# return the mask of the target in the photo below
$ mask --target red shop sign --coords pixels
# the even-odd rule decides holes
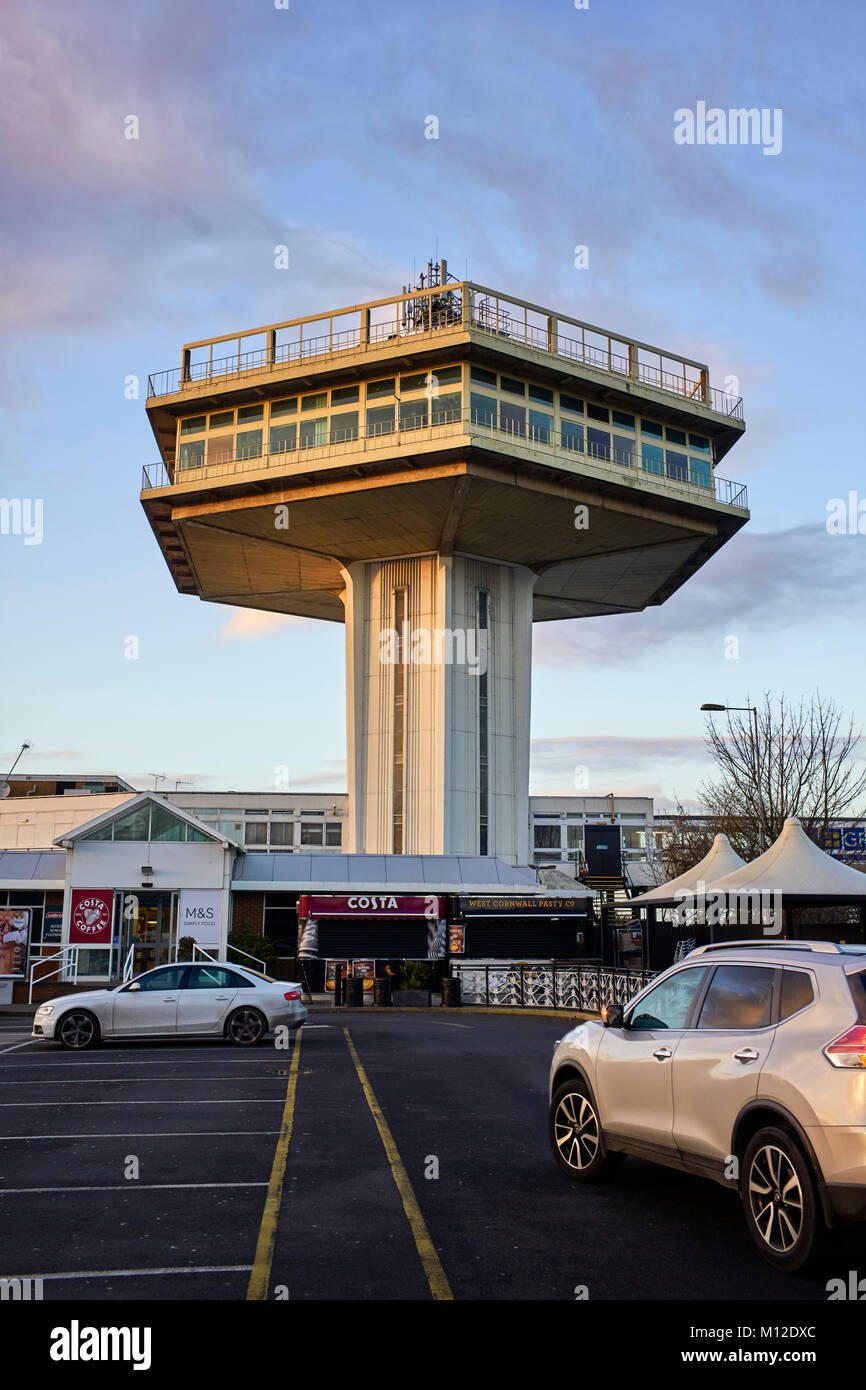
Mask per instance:
[[[114,894],[112,890],[73,890],[71,904],[69,943],[73,945],[110,945],[112,937],[113,907]]]
[[[442,900],[438,895],[410,896],[376,892],[360,893],[349,895],[300,895],[298,912],[301,918],[354,917],[426,917],[436,920],[443,916]]]

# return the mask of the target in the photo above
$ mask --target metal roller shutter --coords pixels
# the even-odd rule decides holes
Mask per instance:
[[[587,931],[587,919],[583,917],[557,921],[501,919],[487,920],[469,920],[466,924],[465,957],[470,958],[512,959],[573,959],[584,950],[576,941],[577,931]]]
[[[427,923],[425,919],[330,919],[319,922],[319,958],[334,959],[350,958],[355,959],[426,959],[428,948]]]

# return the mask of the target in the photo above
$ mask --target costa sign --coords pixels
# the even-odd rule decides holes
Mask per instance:
[[[301,918],[351,917],[364,916],[423,917],[437,919],[443,916],[442,899],[439,895],[412,896],[376,893],[360,893],[349,895],[320,896],[316,895],[301,895],[299,902],[299,914]]]
[[[70,944],[79,945],[107,945],[111,944],[113,915],[113,892],[109,890],[74,890],[72,894],[69,937]]]

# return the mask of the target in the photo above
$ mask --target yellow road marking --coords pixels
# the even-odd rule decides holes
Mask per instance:
[[[366,1099],[378,1129],[395,1183],[400,1194],[405,1212],[433,1298],[444,1301],[453,1300],[453,1294],[436,1250],[431,1239],[407,1173],[384,1115],[377,1101],[348,1029],[344,1028],[344,1034]]]
[[[274,1253],[277,1223],[281,1202],[289,1146],[293,1127],[295,1101],[298,1079],[301,1032],[298,1028],[295,1038],[280,1132],[276,1146],[251,1275],[246,1296],[247,1301],[268,1299],[271,1269]]]

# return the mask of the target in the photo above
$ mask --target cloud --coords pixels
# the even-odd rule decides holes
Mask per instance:
[[[825,525],[811,524],[771,533],[740,533],[664,604],[639,613],[538,624],[534,631],[533,659],[537,666],[563,666],[590,659],[597,668],[618,667],[650,654],[657,657],[674,644],[707,639],[708,634],[717,634],[720,642],[730,634],[772,635],[796,629],[802,642],[808,623],[826,624],[828,614],[838,611],[839,595],[858,592],[862,579],[862,544],[859,537],[828,535]]]
[[[237,609],[220,631],[219,636],[224,639],[250,639],[266,635],[290,624],[306,621],[291,615],[252,609]]]
[[[636,737],[624,735],[602,735],[536,739],[531,742],[531,783],[533,795],[601,796],[613,791],[618,796],[658,796],[664,786],[667,791],[679,771],[693,781],[694,764],[705,754],[705,740],[699,735]],[[574,779],[579,768],[580,774],[577,785]]]
[[[320,765],[320,770],[313,774],[301,777],[292,777],[288,790],[299,791],[303,789],[337,791],[346,792],[347,786],[347,763],[345,759],[329,759]]]

